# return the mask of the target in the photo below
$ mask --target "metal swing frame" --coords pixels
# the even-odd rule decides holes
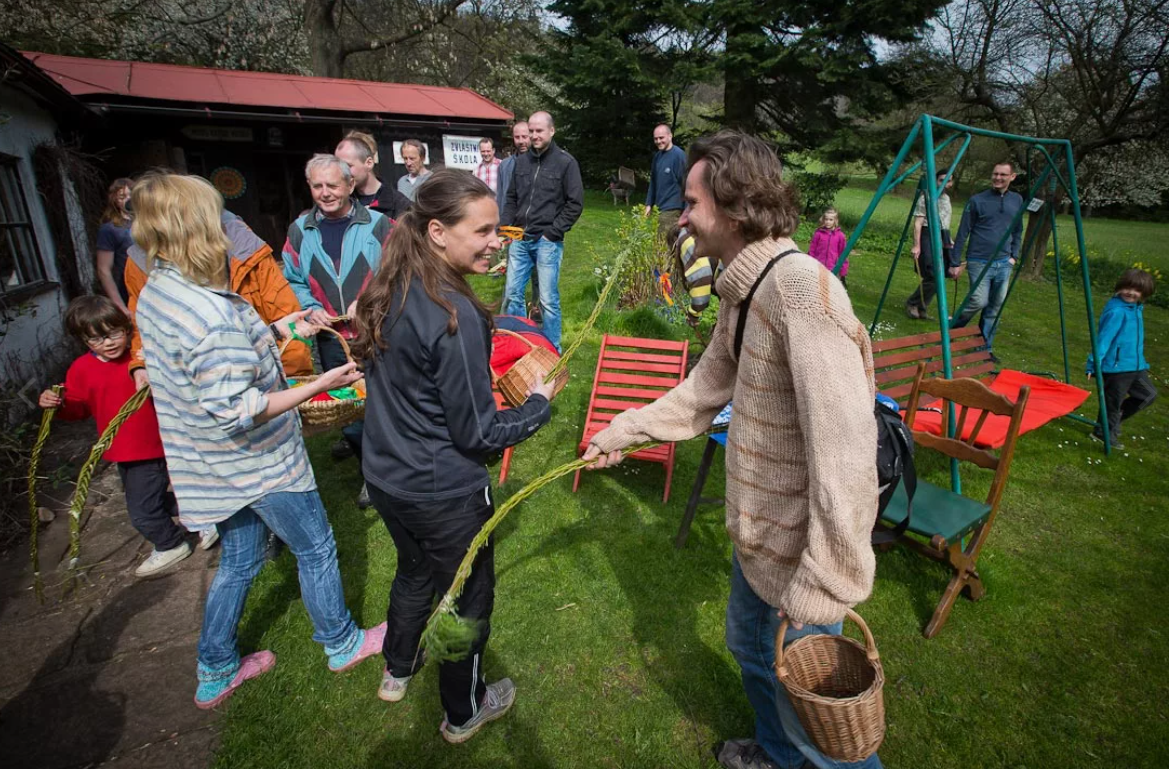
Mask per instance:
[[[1071,142],[1065,139],[1037,138],[968,126],[926,114],[918,118],[848,241],[833,270],[838,275],[884,195],[925,166],[921,177],[869,330],[871,334],[875,331],[912,223],[919,198],[925,196],[928,227],[932,248],[944,377],[951,378],[950,321],[945,311],[948,303],[941,231],[937,211],[939,192],[952,176],[975,136],[1026,143],[1029,192],[1026,202],[996,246],[997,253],[1028,210],[1028,205],[1046,185],[1052,193],[1061,185],[1070,199],[1075,227],[1092,355],[1097,373],[1102,371],[1080,201]],[[1065,383],[1070,383],[1066,317],[1055,207],[1044,201],[1051,224],[1051,234],[1055,255],[1055,265]],[[1100,416],[1095,422],[1073,413],[1067,417],[1101,428],[1105,454],[1112,454],[1102,376],[1096,375],[1095,380]],[[1025,239],[1011,277],[1003,308],[1009,300],[1036,234],[1042,228],[1035,225]],[[937,177],[939,153],[960,140],[960,145],[939,188]],[[983,270],[951,317],[958,317],[990,270]],[[901,172],[902,167],[920,140],[922,158]],[[951,461],[951,485],[954,492],[960,492],[957,462]],[[952,132],[940,143],[935,142],[935,128]],[[1042,170],[1035,176],[1036,155],[1043,161]],[[950,413],[948,434],[953,437],[955,420]],[[1058,166],[1062,155],[1064,173]],[[994,321],[996,329],[1001,316]]]

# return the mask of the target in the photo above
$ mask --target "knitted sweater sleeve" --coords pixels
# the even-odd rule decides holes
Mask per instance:
[[[835,316],[831,308],[813,307],[787,310],[782,335],[787,350],[808,466],[809,501],[807,543],[795,572],[780,598],[779,607],[796,621],[821,625],[839,621],[846,608],[862,601],[870,594],[875,571],[875,560],[869,537],[877,509],[876,428],[872,405],[875,393],[870,342],[864,329],[849,312],[847,319]]]
[[[729,303],[720,305],[719,316],[711,343],[694,369],[686,380],[657,401],[641,408],[627,411],[612,420],[610,427],[595,435],[591,442],[605,453],[650,440],[665,441],[688,440],[708,430],[712,420],[733,397],[737,365],[731,354],[727,330],[734,325],[734,319],[727,310]]]

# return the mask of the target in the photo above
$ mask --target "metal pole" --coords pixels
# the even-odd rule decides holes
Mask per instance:
[[[869,328],[870,337],[874,336],[881,312],[890,290],[897,266],[905,244],[910,226],[914,218],[913,213],[921,193],[920,184],[915,192],[909,216],[904,227],[888,273],[887,278],[872,321]]]
[[[939,307],[946,307],[946,292],[940,224],[937,208],[938,194],[936,179],[936,167],[933,140],[933,127],[931,115],[924,115],[921,120],[926,168],[926,176],[923,181],[926,197],[926,213],[934,265],[934,279],[936,284]],[[938,312],[944,376],[948,379],[952,377],[952,366],[949,329],[949,323],[943,313]],[[950,465],[951,475],[951,486],[954,493],[961,493],[961,481],[957,459],[951,459]],[[955,437],[955,417],[953,403],[947,401],[947,435],[951,438]]]
[[[1081,263],[1081,272],[1083,281],[1092,357],[1094,362],[1095,379],[1100,411],[1099,425],[1102,429],[1106,456],[1111,454],[1111,440],[1104,394],[1102,371],[1102,361],[1098,347],[1094,311],[1091,292],[1091,282],[1082,219],[1071,141],[1063,140],[1068,173],[1068,178],[1078,247]]]
[[[1016,142],[1025,142],[1038,145],[1061,146],[1068,141],[1064,139],[1055,139],[1032,137],[1002,132],[969,126],[934,116],[922,116],[930,118],[935,126],[966,132],[979,136],[990,138],[996,138]]]
[[[1012,274],[1007,294],[1004,298],[1002,306],[1005,308],[1012,294],[1016,283],[1020,276],[1029,251],[1038,235],[1039,228],[1035,227],[1029,234],[1020,249],[1020,255],[1016,261]],[[1001,311],[1000,315],[996,317],[994,325],[990,328],[989,335],[993,337],[1002,318]],[[1054,185],[1054,178],[1052,182]]]
[[[1052,203],[1049,207],[1049,216],[1051,223],[1051,233],[1057,282],[1057,292],[1060,321],[1061,339],[1065,378],[1065,383],[1070,384],[1070,375],[1065,308],[1063,289],[1061,262],[1058,239],[1056,214],[1053,194]],[[1050,191],[1055,192],[1057,188],[1057,183],[1053,178]]]
[[[901,183],[921,167],[924,161],[918,161],[912,165],[903,173],[896,178],[890,185],[890,187],[895,187]],[[970,138],[969,134],[955,133],[935,148],[935,155],[939,153],[960,136],[966,136],[966,144],[969,144]]]
[[[885,177],[847,242],[844,250],[833,269],[833,274],[838,276],[840,271],[884,194],[891,187],[891,181],[897,176],[897,172],[917,138],[921,128],[923,116],[914,125]]]

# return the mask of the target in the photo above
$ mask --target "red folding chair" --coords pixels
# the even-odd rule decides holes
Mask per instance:
[[[503,451],[500,468],[499,483],[503,484],[506,480],[509,470],[513,452],[515,446],[509,446]],[[493,389],[493,393],[497,407],[500,411],[509,408],[503,396],[497,389]]]
[[[604,335],[587,413],[584,431],[577,453],[583,453],[594,435],[607,427],[616,414],[654,402],[684,380],[688,353],[688,343],[682,342]],[[668,501],[675,458],[675,443],[669,443],[631,454],[632,458],[665,465],[666,474],[663,502]],[[573,491],[579,489],[581,472],[577,471],[574,478]]]

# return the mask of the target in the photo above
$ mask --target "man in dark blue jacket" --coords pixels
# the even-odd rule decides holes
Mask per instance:
[[[647,217],[655,206],[659,209],[659,236],[665,236],[677,223],[683,208],[682,186],[686,175],[686,156],[682,149],[673,144],[672,130],[663,123],[654,129],[653,138],[657,150],[651,162],[651,172],[644,213]]]
[[[561,348],[561,317],[558,280],[564,237],[583,211],[583,187],[579,165],[571,155],[553,142],[554,124],[550,113],[540,111],[531,115],[528,122],[532,150],[517,157],[506,203],[500,217],[500,224],[524,228],[524,239],[510,244],[504,304],[505,314],[524,316],[524,291],[533,269],[537,270],[539,301],[542,312],[542,331],[557,348]]]
[[[992,349],[995,327],[1008,291],[1012,269],[1017,261],[1022,238],[1022,218],[1018,215],[1024,204],[1022,196],[1008,189],[1017,176],[1012,162],[1005,161],[995,165],[992,172],[991,189],[973,195],[966,205],[951,255],[948,276],[955,279],[962,273],[961,257],[965,248],[971,285],[976,287],[961,313],[951,321],[951,328],[962,328],[981,310],[979,325],[988,349]],[[997,363],[999,359],[991,352],[991,359]]]

